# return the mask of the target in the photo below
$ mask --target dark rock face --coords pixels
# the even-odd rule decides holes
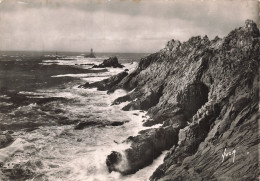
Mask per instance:
[[[107,90],[110,92],[111,92],[116,89],[118,83],[129,74],[125,71],[124,71],[107,79],[100,81],[92,83],[88,83],[87,81],[84,85],[78,86],[81,88],[94,88],[96,87],[97,89],[102,91]]]
[[[177,102],[184,106],[183,107],[184,113],[187,118],[191,118],[198,110],[203,105],[208,101],[208,91],[209,93],[208,87],[204,84],[200,82],[198,83],[189,84],[182,92],[181,90],[177,97]]]
[[[5,147],[12,143],[14,140],[11,135],[10,136],[7,132],[6,134],[1,134],[0,137],[0,149]]]
[[[162,87],[161,87],[157,89],[159,90],[152,90],[152,89],[144,95],[143,96],[143,97],[135,101],[133,101],[122,109],[125,110],[147,110],[152,106],[156,105],[159,101],[159,99],[162,93]],[[141,94],[140,92],[139,94]]]
[[[120,163],[123,157],[120,153],[116,152],[112,152],[108,157],[106,162],[108,167],[109,171],[117,171],[124,175],[134,173],[140,169],[152,163],[154,158],[158,157],[164,150],[170,149],[173,144],[177,144],[178,140],[178,130],[171,126],[158,129],[150,129],[139,132],[142,134],[135,137],[131,137],[128,141],[132,142],[131,147],[125,151],[126,159],[128,163],[127,167],[120,167]]]
[[[259,173],[257,157],[259,140],[257,127],[259,94],[259,89],[260,33],[255,23],[248,19],[244,26],[232,31],[222,39],[217,37],[210,41],[206,35],[203,39],[199,36],[190,38],[188,41],[181,43],[172,39],[166,47],[158,52],[141,59],[138,68],[133,72],[111,86],[105,85],[109,89],[122,88],[132,92],[115,100],[114,105],[126,101],[130,101],[128,105],[122,109],[126,110],[139,109],[147,110],[150,117],[143,125],[150,126],[161,123],[161,128],[141,131],[139,135],[130,137],[126,141],[131,142],[131,147],[122,153],[114,152],[108,158],[107,164],[109,171],[117,171],[123,174],[131,174],[152,163],[154,159],[160,155],[162,151],[170,149],[165,158],[163,164],[158,167],[149,180],[257,180]],[[127,162],[127,167],[121,167],[123,162]]]
[[[74,128],[76,130],[80,130],[84,129],[88,127],[97,126],[101,127],[108,126],[119,126],[124,125],[122,124],[129,122],[127,121],[121,121],[123,122],[117,121],[113,121],[101,120],[102,121],[98,120],[100,121],[82,121],[77,124]]]
[[[111,172],[117,169],[116,168],[115,166],[122,161],[122,155],[119,153],[114,151],[109,155],[108,156],[106,160],[106,164],[108,167],[109,172]]]
[[[120,64],[119,65],[118,59],[115,55],[114,57],[111,57],[103,61],[104,62],[98,65],[94,65],[93,68],[104,68],[108,67],[119,68],[123,68],[124,66]]]

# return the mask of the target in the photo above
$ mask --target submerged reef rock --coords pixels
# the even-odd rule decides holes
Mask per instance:
[[[137,69],[119,81],[106,81],[104,88],[109,91],[119,88],[130,91],[127,95],[117,98],[113,104],[119,104],[126,101],[131,102],[122,109],[131,110],[138,109],[147,110],[150,118],[143,125],[150,126],[160,123],[160,128],[152,128],[139,132],[139,135],[129,137],[126,141],[132,145],[123,152],[112,152],[107,158],[107,167],[110,172],[115,171],[125,174],[132,174],[150,164],[165,150],[169,150],[164,159],[163,163],[158,167],[149,180],[255,180],[259,177],[258,154],[258,147],[259,141],[258,132],[259,88],[260,34],[259,30],[254,22],[247,19],[244,26],[231,31],[226,37],[209,40],[207,36],[202,38],[199,36],[190,38],[188,41],[181,43],[175,40],[169,41],[164,49],[141,59]],[[103,84],[102,80],[95,85]]]
[[[103,61],[104,62],[98,65],[94,65],[93,68],[104,68],[108,67],[119,68],[123,68],[124,66],[120,64],[119,65],[118,59],[115,55],[114,57],[111,57]]]
[[[0,134],[0,149],[5,147],[11,144],[14,140],[12,136],[8,133],[2,134],[4,133]]]
[[[97,120],[95,121],[82,121],[75,125],[74,129],[76,130],[80,130],[84,129],[88,127],[95,126],[101,127],[110,126],[120,126],[130,121],[126,120],[122,121],[113,121],[101,120]]]

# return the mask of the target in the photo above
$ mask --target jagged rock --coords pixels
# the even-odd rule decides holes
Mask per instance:
[[[191,178],[195,180],[256,180],[259,174],[257,161],[252,160],[253,157],[257,157],[257,153],[259,141],[257,134],[257,128],[253,125],[257,125],[259,94],[258,80],[259,58],[259,43],[256,42],[259,37],[259,31],[256,26],[252,21],[246,21],[245,27],[232,31],[224,40],[222,46],[218,47],[221,51],[215,55],[224,59],[220,65],[213,62],[209,62],[209,67],[202,77],[212,71],[211,77],[215,80],[212,82],[210,96],[211,100],[194,115],[193,119],[193,123],[181,130],[179,134],[179,141],[177,147],[167,157],[164,162],[154,173],[150,179],[153,180],[187,180]],[[238,52],[230,56],[226,56],[233,51]],[[232,154],[235,149],[236,156]],[[249,65],[255,64],[254,68]],[[230,152],[230,155],[224,154]]]
[[[166,50],[171,51],[173,51],[180,47],[181,44],[180,41],[176,41],[172,39],[172,40],[167,42],[166,49]]]
[[[158,103],[162,93],[163,88],[161,87],[160,86],[158,90],[151,90],[145,95],[142,98],[132,102],[123,108],[123,110],[147,110],[152,106],[156,105]]]
[[[232,31],[222,39],[217,37],[210,41],[206,35],[203,39],[199,36],[190,38],[187,42],[170,41],[163,50],[141,59],[137,69],[112,86],[106,85],[109,89],[122,88],[132,92],[115,100],[114,105],[126,101],[130,102],[123,110],[140,109],[147,109],[150,119],[144,123],[148,126],[160,123],[164,124],[160,128],[141,131],[138,136],[131,137],[125,141],[131,143],[131,147],[122,153],[117,153],[113,155],[116,161],[111,161],[107,164],[109,171],[117,171],[123,174],[130,174],[150,164],[163,150],[171,148],[164,160],[163,164],[159,166],[150,179],[155,180],[208,180],[257,180],[259,173],[257,157],[259,140],[257,132],[257,126],[259,94],[259,74],[258,76],[260,57],[260,33],[255,23],[248,19],[244,26]],[[232,155],[232,150],[236,150],[235,163]],[[123,162],[127,162],[128,167],[120,167]]]
[[[112,152],[108,157],[106,162],[110,173],[112,171],[117,171],[124,175],[134,173],[140,169],[152,163],[154,158],[158,156],[165,150],[171,148],[172,145],[177,143],[178,140],[177,137],[178,132],[177,129],[171,126],[166,127],[158,129],[151,129],[145,130],[140,132],[140,135],[133,137],[128,138],[132,143],[130,148],[125,151],[125,156],[127,160],[127,167],[120,167],[122,161],[124,161],[122,154],[117,152]]]
[[[104,126],[104,123],[96,121],[81,121],[83,122],[79,122],[74,128],[76,130],[81,130],[88,127],[93,126],[98,126],[96,125],[100,126]]]
[[[104,62],[98,65],[94,65],[93,68],[103,68],[108,67],[119,68],[123,68],[124,66],[120,64],[119,65],[118,59],[115,55],[114,57],[111,57],[103,61]]]
[[[78,86],[81,88],[92,88],[97,87],[97,89],[102,91],[107,90],[114,89],[115,85],[116,87],[118,83],[129,74],[125,71],[124,71],[107,79],[100,81],[92,83],[88,83],[87,81],[84,85]]]

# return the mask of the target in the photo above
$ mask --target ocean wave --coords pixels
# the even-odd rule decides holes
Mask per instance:
[[[54,87],[47,89],[39,89],[34,92],[26,91],[18,92],[21,94],[28,96],[28,98],[51,98],[55,97],[64,98],[69,101],[65,102],[55,99],[40,104],[32,103],[18,108],[10,113],[14,115],[22,114],[20,118],[23,118],[23,114],[29,113],[29,118],[24,116],[24,122],[31,120],[39,124],[36,129],[28,131],[21,130],[14,133],[13,135],[16,139],[13,146],[7,147],[5,151],[0,152],[0,158],[5,162],[4,166],[12,169],[18,164],[23,168],[29,169],[35,174],[30,180],[39,180],[40,178],[47,180],[73,180],[77,181],[88,180],[139,180],[144,178],[148,178],[151,174],[153,167],[147,167],[148,169],[141,171],[130,177],[123,177],[116,173],[109,173],[105,163],[106,157],[110,154],[112,150],[117,150],[123,154],[123,150],[131,147],[129,143],[123,142],[130,136],[136,136],[141,130],[146,129],[142,124],[144,119],[147,119],[146,112],[137,110],[127,112],[120,109],[128,102],[111,106],[112,102],[117,98],[126,95],[128,92],[122,89],[115,90],[114,93],[108,94],[104,91],[99,91],[95,88],[91,89],[86,89],[78,88],[78,85],[86,81],[93,82],[102,80],[125,70],[123,69],[115,68],[108,68],[108,71],[103,73],[73,74],[56,75],[52,77],[76,77],[81,79],[70,82],[59,87]],[[82,130],[75,130],[74,122],[70,125],[53,125],[43,126],[42,123],[54,121],[58,122],[61,118],[63,122],[74,120],[77,122],[83,121],[126,122],[119,126],[99,126],[88,127]],[[105,59],[88,59],[81,57],[74,57],[74,60],[69,59],[65,60],[47,60],[42,63],[54,63],[60,65],[83,66],[79,64],[96,63],[101,62]],[[137,63],[125,63],[125,68],[132,72],[137,65]],[[127,162],[125,164],[120,166],[127,166]]]
[[[0,163],[2,164],[6,162],[11,157],[16,153],[19,152],[23,152],[26,148],[27,147],[31,146],[33,144],[31,144],[23,139],[19,138],[17,138],[10,146],[0,149]]]

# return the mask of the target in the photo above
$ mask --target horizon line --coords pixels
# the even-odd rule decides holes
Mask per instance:
[[[92,53],[89,51],[71,51],[67,50],[69,51],[61,50],[63,51],[53,50],[42,50],[44,51],[38,50],[0,50],[0,52],[40,52],[38,53],[43,52],[52,52],[56,53],[54,52],[60,53],[58,52],[69,53]],[[113,51],[109,52],[111,51],[105,52],[106,51],[102,52],[97,52],[99,51],[93,53],[155,53],[151,51],[152,52],[131,52],[133,51],[127,52],[111,52]]]

